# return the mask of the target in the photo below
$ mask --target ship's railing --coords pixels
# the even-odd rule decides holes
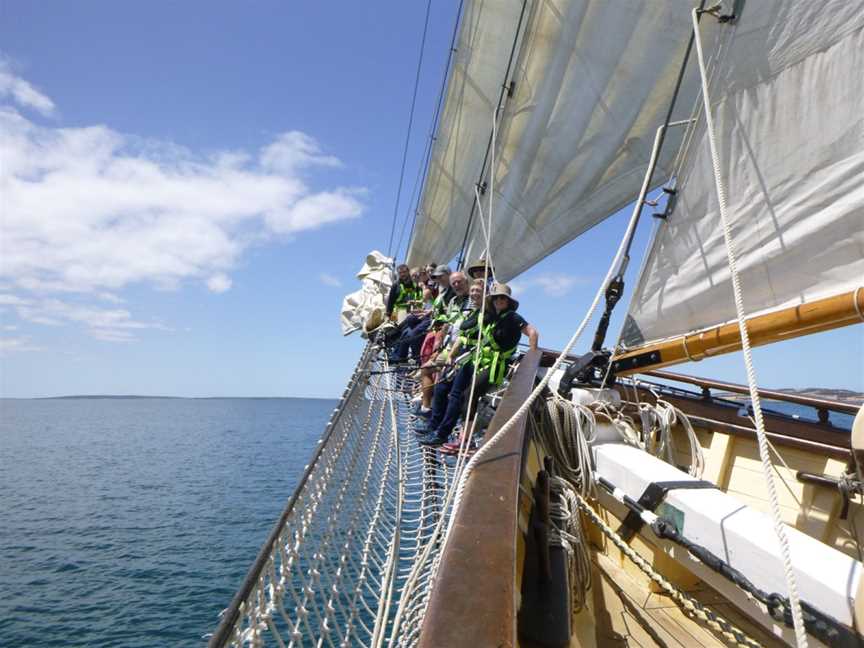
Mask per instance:
[[[858,412],[860,405],[806,396],[796,394],[759,388],[758,393],[762,399],[791,403],[808,407],[815,409],[820,422],[827,423],[829,413],[833,411],[854,415]],[[734,394],[749,395],[749,389],[746,385],[742,385],[658,370],[659,371],[647,371],[643,375],[677,382],[690,384],[700,388],[704,398],[712,398],[711,389]]]
[[[461,503],[443,549],[435,583],[430,594],[419,645],[425,648],[449,647],[516,646],[516,551],[520,476],[524,453],[526,416],[494,445],[490,455],[475,467],[467,481]],[[540,351],[528,351],[521,360],[486,432],[486,439],[491,438],[511,417],[532,391],[541,355]]]
[[[416,642],[428,592],[419,587],[399,628],[393,629],[393,620],[405,578],[421,552],[435,539],[432,531],[443,514],[441,493],[453,480],[452,468],[418,446],[408,425],[408,407],[412,380],[376,358],[377,350],[370,346],[365,350],[298,485],[209,642],[209,646],[409,646]],[[275,461],[293,461],[292,457],[278,457]]]

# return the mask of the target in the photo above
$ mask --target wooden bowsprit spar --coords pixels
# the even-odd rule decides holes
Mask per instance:
[[[752,346],[759,346],[864,322],[864,286],[852,291],[785,309],[749,318],[747,324]],[[741,338],[737,321],[701,331],[663,340],[613,356],[613,371],[618,375],[626,375],[690,361],[698,361],[708,357],[741,350]]]

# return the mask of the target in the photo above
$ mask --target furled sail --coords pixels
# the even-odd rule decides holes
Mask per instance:
[[[372,251],[367,256],[363,266],[356,276],[363,282],[360,289],[345,296],[341,310],[341,327],[343,335],[348,335],[363,328],[370,323],[370,318],[376,310],[379,314],[379,324],[383,319],[386,299],[393,281],[392,259],[377,251]]]
[[[506,99],[500,118],[495,149],[494,179],[487,168],[482,179],[494,186],[492,257],[499,278],[508,280],[634,199],[644,175],[656,130],[664,121],[688,40],[693,1],[647,3],[591,0],[528,1],[513,68],[508,79],[500,66],[487,72],[499,75],[486,86],[497,88],[512,82],[512,96]],[[451,145],[452,155],[447,165],[432,162],[409,255],[411,263],[445,259],[457,253],[466,232],[486,142],[491,131],[493,103],[473,103],[472,122],[442,120],[436,146]],[[504,29],[499,25],[517,25],[519,13],[514,10],[482,39],[474,41],[471,57],[481,56],[483,49],[513,42],[513,28]],[[479,256],[486,245],[476,209],[469,237],[469,256]],[[683,82],[679,104],[687,111],[696,97],[698,77],[691,71]],[[668,169],[682,133],[672,130],[659,160],[660,176]],[[444,113],[464,111],[467,100],[450,83]],[[514,0],[471,2],[469,13],[500,7],[519,8]],[[444,183],[459,200],[433,200]],[[468,19],[462,25],[461,43],[477,29]],[[458,163],[459,156],[473,156],[471,164]],[[452,77],[458,83],[461,77],[455,70]]]
[[[817,3],[793,3],[762,0],[746,4],[738,22],[720,27],[711,71],[711,94],[722,175],[727,187],[728,207],[748,318],[852,292],[851,304],[858,308],[856,291],[864,281],[864,1],[836,0]],[[736,320],[705,123],[699,119],[676,173],[678,195],[666,221],[659,225],[632,301],[621,342],[630,349]]]

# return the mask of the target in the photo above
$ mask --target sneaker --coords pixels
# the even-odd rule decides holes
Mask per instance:
[[[418,439],[419,444],[426,446],[434,447],[443,445],[447,439],[441,437],[435,432],[431,432],[429,435]]]
[[[432,408],[426,408],[421,405],[417,412],[415,412],[417,416],[427,419],[431,418],[432,414]]]
[[[438,451],[443,454],[454,455],[459,452],[460,444],[458,441],[451,441],[444,444],[438,448]]]
[[[422,408],[422,398],[419,396],[413,398],[410,402],[410,410],[412,414],[419,414]]]
[[[417,419],[411,423],[412,430],[416,435],[421,436],[427,434],[431,431],[429,421],[425,419]]]

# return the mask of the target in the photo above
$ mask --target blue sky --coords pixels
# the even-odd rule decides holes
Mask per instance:
[[[0,93],[4,184],[0,201],[2,233],[0,276],[0,395],[18,397],[89,393],[126,393],[195,396],[337,396],[363,347],[360,338],[340,336],[338,316],[342,295],[357,288],[353,277],[368,250],[387,247],[425,9],[423,2],[329,3],[54,3],[49,11],[40,3],[4,0],[0,5]],[[542,345],[561,347],[585,311],[620,238],[626,214],[616,215],[520,277],[522,313],[540,329]],[[769,387],[820,385],[864,390],[862,326],[755,351],[760,382]],[[400,216],[404,213],[429,130],[458,3],[433,2]],[[678,367],[680,371],[739,381],[744,377],[739,355]],[[647,241],[647,226],[636,245]]]

